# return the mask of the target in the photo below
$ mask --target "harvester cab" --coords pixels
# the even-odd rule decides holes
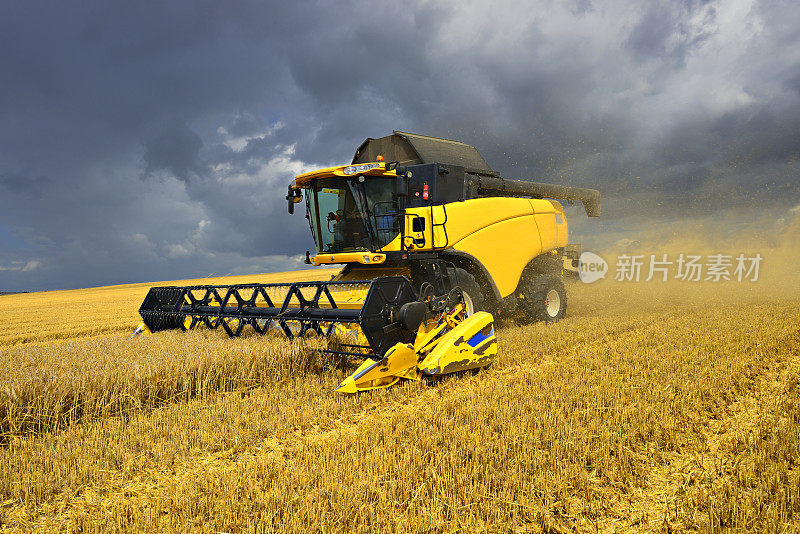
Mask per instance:
[[[475,148],[460,142],[395,131],[391,136],[366,140],[357,150],[351,163],[300,174],[290,184],[286,198],[290,215],[305,199],[305,212],[316,247],[313,257],[307,252],[307,261],[316,265],[342,264],[343,268],[332,281],[289,284],[262,284],[152,288],[140,309],[143,320],[140,330],[148,332],[172,328],[221,327],[231,336],[240,335],[248,326],[260,334],[277,329],[290,338],[313,333],[337,338],[326,352],[336,356],[364,360],[361,366],[337,389],[346,393],[390,385],[401,378],[414,379],[488,366],[497,353],[493,322],[496,315],[522,322],[559,320],[566,313],[566,294],[562,278],[566,271],[577,269],[579,247],[567,244],[567,223],[564,208],[555,199],[581,202],[590,217],[600,216],[600,193],[595,190],[504,179],[487,165]]]

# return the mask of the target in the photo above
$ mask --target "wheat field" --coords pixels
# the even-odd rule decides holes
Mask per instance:
[[[499,359],[488,369],[346,397],[331,391],[350,372],[315,355],[310,344],[256,336],[232,340],[217,332],[170,332],[129,339],[147,284],[0,297],[0,347],[3,357],[0,385],[0,524],[3,531],[324,532],[647,532],[716,531],[800,532],[800,291],[793,257],[776,254],[758,283],[616,283],[612,281],[568,285],[569,316],[555,325],[499,326]],[[325,280],[334,270],[242,277],[235,281]]]

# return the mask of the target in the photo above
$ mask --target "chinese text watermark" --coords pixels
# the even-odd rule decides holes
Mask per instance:
[[[669,278],[690,282],[709,281],[714,282],[734,280],[738,282],[747,281],[754,282],[758,280],[760,265],[763,258],[759,253],[749,257],[743,254],[736,255],[720,254],[703,255],[680,254],[677,258],[670,258],[669,254],[654,255],[633,255],[623,254],[617,257],[614,280],[635,282],[657,280],[666,282]]]

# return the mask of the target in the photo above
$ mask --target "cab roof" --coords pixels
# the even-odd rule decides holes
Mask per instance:
[[[490,167],[474,147],[458,141],[398,131],[394,131],[391,135],[379,138],[367,138],[357,149],[352,162],[354,164],[372,162],[376,161],[378,155],[382,155],[385,161],[398,161],[400,165],[409,165],[433,163],[438,163],[463,167],[467,170],[472,170],[485,173],[494,173]]]
[[[291,187],[301,187],[311,180],[319,178],[347,178],[351,177],[355,174],[344,171],[352,166],[348,165],[343,165],[313,170],[308,172],[297,175],[293,181]],[[397,173],[394,169],[390,170],[386,170],[387,163],[381,162],[371,162],[373,167],[367,170],[357,171],[359,175],[396,177]]]

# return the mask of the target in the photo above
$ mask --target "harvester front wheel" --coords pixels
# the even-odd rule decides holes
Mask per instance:
[[[450,274],[452,284],[460,287],[462,291],[466,308],[467,316],[479,311],[484,311],[484,299],[479,285],[474,276],[464,269],[457,266]]]
[[[522,314],[521,322],[525,324],[536,321],[556,322],[565,316],[567,304],[566,291],[562,280],[560,276],[548,274],[530,276],[522,281],[518,297],[518,301]]]

